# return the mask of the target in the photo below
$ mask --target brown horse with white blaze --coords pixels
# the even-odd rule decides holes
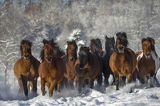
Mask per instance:
[[[41,87],[42,95],[45,95],[46,91],[45,90],[45,86],[47,83],[49,91],[49,96],[52,96],[53,94],[53,92],[57,85],[59,93],[60,91],[62,82],[64,78],[64,72],[66,72],[66,69],[65,64],[63,60],[59,55],[60,54],[57,54],[59,50],[59,49],[56,43],[52,40],[43,40],[43,45],[44,45],[41,53],[41,57],[42,61],[39,68],[39,73],[41,81]]]
[[[131,83],[133,76],[133,72],[135,71],[136,63],[136,56],[135,54],[131,49],[127,48],[128,44],[127,36],[125,32],[120,32],[116,34],[117,39],[116,40],[116,47],[115,47],[116,49],[112,54],[109,61],[109,65],[114,75],[116,82],[116,90],[120,89],[119,88],[119,81],[121,77],[127,77],[129,83],[130,81]]]
[[[75,41],[74,40],[72,41],[67,41],[66,58],[65,56],[66,68],[66,72],[65,76],[66,80],[66,86],[69,88],[73,88],[74,87],[75,73],[75,63],[77,59],[77,45]]]
[[[19,88],[19,92],[24,92],[25,96],[28,96],[28,87],[30,88],[30,87],[32,88],[32,92],[36,93],[37,91],[37,79],[39,75],[38,73],[38,69],[40,62],[32,55],[31,51],[32,43],[30,41],[26,40],[22,40],[21,43],[20,48],[21,54],[21,58],[17,60],[17,61],[14,66],[14,73],[18,81],[20,89]],[[27,83],[28,81],[30,84],[30,85],[29,87]]]
[[[141,51],[137,57],[137,62],[138,60],[137,65],[137,67],[138,77],[141,83],[145,83],[145,79],[148,78],[148,79],[154,76],[156,71],[155,72],[156,68],[155,61],[152,55],[152,43],[150,39],[151,38],[143,38],[141,42],[142,42],[142,53]]]

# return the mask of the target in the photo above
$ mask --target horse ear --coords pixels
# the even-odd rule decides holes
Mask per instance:
[[[43,44],[47,44],[45,43],[49,42],[45,39],[43,39]]]
[[[70,42],[71,41],[67,41],[67,46]]]
[[[25,43],[25,40],[22,40],[21,43],[21,45]]]
[[[32,46],[32,42],[29,41],[29,44],[31,48]]]
[[[105,39],[107,40],[109,38],[106,34]]]
[[[51,39],[51,43],[55,44],[54,39]]]
[[[126,32],[121,32],[121,33],[125,39],[127,39],[127,35]]]
[[[155,40],[152,38],[151,37],[147,37],[147,39],[152,43],[150,44],[155,45]]]
[[[121,32],[117,32],[116,35],[117,39],[121,34]]]
[[[142,38],[141,43],[143,43],[146,39],[147,38]]]

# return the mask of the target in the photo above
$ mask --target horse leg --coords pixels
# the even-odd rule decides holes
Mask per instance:
[[[23,86],[22,79],[20,78],[18,79],[19,89],[19,94],[22,94],[23,92]]]
[[[33,86],[31,81],[28,81],[28,85],[27,85],[29,93],[31,90],[32,88],[33,90]]]
[[[101,72],[99,76],[98,74],[97,81],[99,87],[102,86],[102,74]]]
[[[28,90],[27,81],[27,77],[21,75],[23,87],[25,96],[28,97]]]
[[[143,76],[142,73],[139,73],[138,77],[141,83],[141,84],[145,84],[144,74]]]
[[[106,62],[103,62],[103,71],[104,81],[104,85],[107,86],[109,85],[108,78],[109,80],[109,75],[110,75],[108,71],[107,70]],[[104,63],[105,63],[105,64],[104,65]]]
[[[119,75],[118,74],[114,74],[115,76],[115,80],[116,90],[119,90]]]
[[[154,76],[154,80],[157,86],[160,87],[160,84],[156,76],[156,73]]]
[[[133,77],[132,74],[129,74],[127,75],[128,83],[131,83]]]
[[[59,81],[57,84],[57,88],[59,93],[60,96],[61,94],[62,82],[63,81]]]
[[[44,96],[46,92],[45,89],[45,84],[46,82],[44,78],[41,78],[41,91],[43,96]],[[49,89],[49,84],[48,87]]]
[[[74,88],[73,81],[69,80],[68,82],[70,90],[71,89],[73,89]]]
[[[83,84],[83,81],[81,80],[80,79],[77,83],[78,88],[78,92],[81,93]]]
[[[93,88],[94,84],[94,81],[92,79],[90,82],[90,88]]]
[[[52,97],[53,96],[53,92],[57,84],[56,85],[56,81],[52,81],[50,84],[49,91],[49,96]]]
[[[37,93],[37,78],[36,78],[32,80],[32,91],[33,93]]]

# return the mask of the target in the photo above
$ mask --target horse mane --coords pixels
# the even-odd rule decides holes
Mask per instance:
[[[23,56],[23,54],[22,45],[25,44],[30,45],[28,46],[32,47],[32,42],[31,42],[28,40],[24,40],[26,39],[22,40],[20,44],[20,48],[21,56]],[[31,49],[30,47],[29,53],[31,54]]]
[[[124,46],[127,47],[128,45],[128,41],[126,32],[120,32],[116,33],[117,40],[118,39],[124,42]]]

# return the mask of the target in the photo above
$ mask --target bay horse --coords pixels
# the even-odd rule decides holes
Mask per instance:
[[[37,93],[37,79],[39,75],[38,73],[38,69],[40,62],[32,55],[31,51],[32,43],[30,41],[26,40],[22,40],[20,45],[21,57],[22,58],[18,59],[14,65],[14,74],[16,77],[18,81],[19,87],[20,87],[19,90],[20,93],[24,92],[24,93],[27,98],[28,94],[28,88],[32,87],[32,92]],[[28,81],[30,85],[30,86],[27,85]]]
[[[59,93],[61,89],[61,85],[64,78],[64,72],[66,72],[66,69],[65,64],[62,58],[57,54],[59,50],[59,48],[56,43],[52,40],[45,40],[44,38],[43,43],[43,47],[41,53],[41,57],[42,61],[39,68],[39,73],[41,81],[41,87],[42,95],[44,96],[46,92],[45,89],[45,85],[47,85],[49,90],[49,95],[50,97],[54,94],[53,93],[54,90],[57,86]]]
[[[90,83],[90,87],[93,88],[94,82],[94,80],[98,78],[101,73],[102,67],[101,61],[100,60],[98,56],[90,52],[90,51],[89,47],[83,46],[80,48],[79,55],[78,59],[77,59],[75,64],[76,76],[76,81],[78,86],[78,90],[80,93],[82,88],[86,83],[86,81],[89,85]],[[98,83],[99,84],[100,84],[99,80]]]
[[[136,62],[136,56],[134,52],[130,49],[126,46],[128,46],[128,42],[127,35],[125,32],[118,32],[116,35],[117,38],[116,39],[115,51],[112,54],[109,61],[109,65],[114,75],[116,83],[116,90],[120,89],[119,88],[119,82],[121,77],[127,77],[129,83],[130,81],[131,83],[133,76],[133,74],[135,70],[137,60]]]
[[[147,38],[143,38],[141,42],[142,46],[142,52],[139,52],[138,56],[137,57],[137,69],[136,67],[138,74],[138,79],[139,79],[141,83],[146,83],[145,81],[146,78],[151,79],[152,82],[153,80],[153,78],[156,72],[156,62],[153,57],[153,54],[151,53],[155,52],[153,50],[153,41],[152,41],[153,39],[148,37]]]
[[[66,58],[65,56],[66,70],[66,75],[65,73],[66,82],[66,86],[70,88],[73,88],[74,87],[75,73],[75,63],[77,59],[77,48],[78,48],[76,43],[73,39],[72,41],[67,41]]]

